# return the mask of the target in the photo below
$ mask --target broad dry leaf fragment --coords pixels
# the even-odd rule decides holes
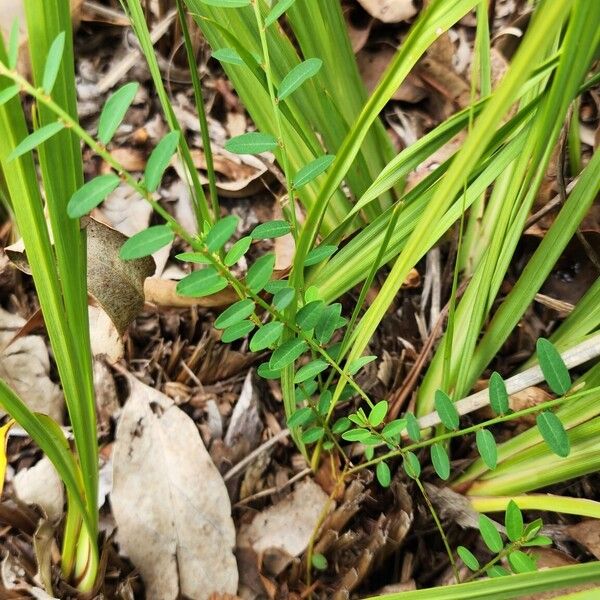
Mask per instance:
[[[328,501],[328,496],[317,483],[308,479],[297,485],[292,493],[280,502],[256,515],[251,523],[241,529],[238,538],[238,547],[250,547],[258,554],[269,549],[275,548],[285,552],[291,556],[298,556],[306,549],[320,516]]]
[[[49,378],[50,368],[50,360],[45,341],[41,336],[27,335],[19,338],[10,343],[26,322],[23,318],[0,308],[0,376],[23,400],[31,410],[48,415],[57,421],[62,423],[63,403],[63,396],[59,387]],[[0,414],[4,414],[4,410],[0,410]]]
[[[373,17],[387,23],[395,23],[409,19],[417,14],[417,10],[414,5],[413,0],[358,0],[359,4]]]
[[[118,539],[122,552],[129,556],[142,575],[149,600],[169,600],[184,596],[197,600],[207,600],[213,592],[234,594],[237,590],[238,574],[233,549],[235,542],[235,530],[231,515],[230,501],[224,483],[202,442],[194,422],[166,396],[128,376],[131,393],[124,407],[117,431],[113,457],[113,487],[111,502],[118,529]]]

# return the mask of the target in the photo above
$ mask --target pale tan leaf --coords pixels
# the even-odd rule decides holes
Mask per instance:
[[[233,552],[235,533],[227,490],[202,441],[194,422],[166,396],[129,376],[130,393],[119,422],[113,456],[113,486],[111,501],[121,549],[141,572],[148,600],[171,600],[183,595],[198,600],[206,600],[213,592],[236,593],[238,578],[237,567]]]

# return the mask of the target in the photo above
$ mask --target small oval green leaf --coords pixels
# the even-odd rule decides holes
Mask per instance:
[[[303,331],[308,331],[314,328],[317,324],[326,307],[321,300],[316,300],[311,302],[310,302],[301,308],[296,315],[296,323]]]
[[[164,137],[154,149],[149,158],[146,167],[144,177],[144,183],[149,192],[153,192],[157,189],[162,179],[164,173],[169,164],[172,157],[176,151],[180,137],[180,131],[172,131]]]
[[[380,485],[385,488],[389,487],[391,482],[391,472],[389,467],[383,460],[377,464],[376,469],[376,473],[377,479]]]
[[[421,472],[421,467],[418,458],[413,452],[407,451],[403,458],[403,467],[406,473],[410,478],[415,479],[419,479]]]
[[[295,0],[281,0],[276,4],[275,4],[265,19],[265,26],[268,27],[276,21],[294,4]]]
[[[442,423],[446,428],[454,430],[458,429],[460,418],[455,406],[453,402],[447,394],[441,390],[436,390],[435,395],[435,406]]]
[[[329,365],[324,360],[317,359],[301,367],[296,373],[294,379],[294,383],[298,384],[313,378],[320,373],[327,369]]]
[[[222,333],[221,341],[225,343],[230,343],[237,340],[242,338],[249,334],[255,327],[254,323],[248,320],[244,320],[233,325],[224,330],[223,335]]]
[[[64,129],[64,125],[60,122],[54,122],[40,128],[35,131],[23,139],[12,151],[9,155],[6,160],[7,163],[19,157],[43,143],[63,129]]]
[[[248,271],[246,279],[246,283],[250,290],[255,294],[261,291],[271,278],[273,272],[275,261],[275,256],[272,254],[268,254],[261,257],[252,265]]]
[[[52,43],[48,51],[42,79],[42,88],[46,94],[51,94],[57,78],[62,60],[65,43],[65,31],[59,33]]]
[[[156,225],[148,228],[136,234],[128,239],[121,248],[119,254],[120,258],[124,260],[131,260],[151,255],[173,241],[175,235],[168,225]]]
[[[280,85],[278,91],[278,98],[281,102],[295,91],[306,81],[318,73],[323,63],[321,59],[315,58],[311,58],[304,61],[295,67],[285,76]]]
[[[207,296],[222,290],[227,286],[227,282],[213,267],[207,267],[189,274],[179,282],[176,287],[177,294],[183,297],[202,297]]]
[[[273,307],[278,310],[283,310],[294,300],[295,296],[295,290],[292,288],[287,286],[278,290],[275,294],[273,298],[272,303]]]
[[[479,516],[479,528],[482,538],[489,550],[495,553],[499,553],[503,549],[504,545],[500,534],[496,526],[495,522],[485,515],[481,514]]]
[[[272,321],[266,324],[255,333],[249,345],[251,351],[257,352],[273,345],[281,337],[284,326],[281,322]]]
[[[245,299],[237,302],[229,307],[224,311],[219,316],[215,321],[214,326],[219,329],[225,329],[248,317],[254,312],[255,306],[254,302],[250,299]]]
[[[338,328],[342,307],[340,303],[336,303],[327,307],[322,313],[315,327],[315,337],[320,344],[325,344],[329,342],[335,331]]]
[[[404,415],[407,421],[407,432],[410,439],[414,442],[420,441],[421,437],[421,430],[419,425],[418,420],[412,412],[408,412]]]
[[[553,392],[559,395],[565,395],[571,386],[571,380],[569,372],[562,358],[559,353],[551,342],[544,338],[538,338],[536,346],[538,360],[546,381]]]
[[[244,61],[234,49],[230,48],[220,48],[212,53],[212,57],[222,63],[237,65],[244,65]]]
[[[504,380],[498,372],[493,372],[489,381],[489,391],[490,405],[492,409],[496,414],[503,415],[507,413],[509,409],[509,398]]]
[[[457,552],[459,556],[465,565],[472,571],[476,571],[480,569],[480,564],[477,558],[473,554],[470,550],[463,546],[457,546]]]
[[[497,446],[493,435],[488,429],[481,429],[476,432],[476,443],[479,454],[489,469],[495,469],[497,464]]]
[[[328,169],[335,160],[335,155],[324,155],[312,161],[300,169],[294,177],[292,183],[293,187],[296,189],[300,189],[314,180]]]
[[[86,214],[101,203],[111,193],[120,185],[120,179],[116,174],[112,173],[111,174],[101,175],[93,179],[85,184],[73,194],[67,206],[67,213],[70,218],[79,218]]]
[[[356,359],[351,362],[347,367],[347,371],[350,375],[354,375],[359,371],[366,365],[377,359],[377,356],[373,355],[363,356]]]
[[[369,414],[368,419],[370,425],[375,428],[382,424],[386,416],[389,406],[387,400],[381,400],[372,408]]]
[[[225,149],[235,154],[257,154],[274,150],[277,145],[277,139],[271,135],[258,132],[250,132],[233,138],[227,141],[225,145]]]
[[[302,426],[314,418],[314,414],[313,410],[309,407],[304,407],[297,410],[291,415],[287,421],[288,428],[293,428]]]
[[[304,267],[312,266],[319,263],[333,255],[337,251],[338,247],[331,245],[320,245],[313,249],[308,253],[306,258],[304,262]]]
[[[516,503],[511,499],[507,506],[505,514],[505,526],[508,537],[510,541],[515,542],[523,536],[524,532],[524,522],[522,512]]]
[[[230,238],[236,230],[240,219],[234,215],[230,215],[221,219],[213,226],[211,228],[206,237],[205,242],[210,252],[215,252],[221,249]]]
[[[508,555],[508,561],[511,568],[516,574],[535,572],[537,568],[535,560],[529,555],[519,550],[515,550]]]
[[[570,444],[569,439],[560,419],[553,412],[545,411],[537,415],[536,419],[536,423],[539,430],[546,443],[554,453],[563,458],[568,456],[570,452]]]
[[[274,220],[259,225],[252,231],[251,236],[253,240],[265,239],[269,239],[281,237],[289,233],[291,230],[290,224],[286,221],[282,220]]]
[[[225,265],[230,266],[235,265],[248,250],[250,247],[252,240],[249,236],[247,236],[240,239],[234,243],[227,253],[224,259]]]
[[[274,351],[269,362],[270,368],[275,370],[283,368],[291,364],[305,352],[307,348],[307,344],[303,340],[296,338],[286,341]]]
[[[448,480],[450,473],[450,461],[444,446],[440,443],[434,443],[430,449],[431,458],[433,466],[438,476],[443,480]]]
[[[131,82],[124,85],[116,91],[106,100],[99,119],[98,128],[98,138],[101,143],[105,145],[109,143],[123,120],[137,93],[140,85],[136,82]]]
[[[306,431],[301,435],[301,439],[303,443],[308,444],[315,443],[323,437],[325,432],[324,427],[316,426],[311,428]]]

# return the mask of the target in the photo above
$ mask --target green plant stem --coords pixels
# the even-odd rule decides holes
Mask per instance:
[[[460,578],[458,568],[457,568],[453,553],[451,549],[446,535],[438,515],[422,483],[418,477],[414,481],[418,487],[425,501],[434,521],[442,539],[446,552],[448,556],[456,583],[460,583]]]
[[[206,164],[206,168],[209,184],[210,197],[213,214],[215,221],[219,220],[220,212],[218,194],[216,184],[216,176],[214,166],[212,147],[209,133],[209,129],[202,91],[201,81],[199,77],[191,38],[183,4],[183,0],[176,0],[178,15],[182,31],[184,44],[192,83],[199,122],[202,141]]]
[[[272,74],[270,57],[265,27],[260,9],[259,0],[252,0],[256,22],[258,27],[262,50],[266,78],[269,95],[271,101],[274,119],[282,161],[282,167],[285,179],[288,199],[287,206],[282,202],[282,209],[292,227],[292,234],[297,240],[298,232],[298,226],[295,207],[294,192],[291,174],[291,168],[284,138],[279,102],[278,98],[276,97]]]

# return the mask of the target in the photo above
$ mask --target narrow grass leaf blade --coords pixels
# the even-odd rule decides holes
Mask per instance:
[[[256,154],[274,150],[277,145],[277,139],[271,135],[258,132],[250,132],[233,138],[227,141],[225,145],[225,149],[235,154]]]
[[[479,529],[483,540],[489,550],[495,553],[499,553],[503,548],[504,545],[500,534],[494,522],[490,518],[482,514],[479,517]]]
[[[278,4],[275,4],[265,19],[265,26],[268,27],[276,21],[293,5],[296,0],[279,0]]]
[[[183,297],[202,297],[207,296],[222,290],[227,286],[227,281],[221,276],[211,266],[197,271],[188,275],[177,284],[176,288],[177,294]]]
[[[537,416],[536,421],[537,426],[544,440],[554,453],[563,458],[568,456],[570,452],[570,443],[566,432],[559,418],[552,412],[548,411],[544,411]]]
[[[16,422],[14,419],[11,419],[0,428],[0,495],[2,494],[6,473],[7,463],[8,465],[6,450],[7,450],[8,434],[10,430]]]
[[[335,155],[325,155],[316,159],[300,169],[293,179],[292,184],[295,189],[300,189],[309,183],[310,183],[329,168],[335,159]]]
[[[9,155],[5,162],[9,162],[31,150],[38,146],[53,136],[64,128],[63,124],[59,122],[54,122],[40,128],[35,131],[23,139]]]
[[[19,29],[19,23],[18,18],[15,18],[12,23],[11,29],[9,37],[8,48],[7,65],[12,71],[16,68],[18,59],[19,39],[20,32]]]
[[[20,92],[20,88],[17,84],[6,88],[0,92],[0,106],[1,106],[16,96]]]
[[[151,154],[148,160],[145,171],[144,180],[145,185],[149,192],[153,192],[157,189],[162,179],[162,177],[170,161],[176,150],[179,143],[180,135],[180,131],[172,131],[164,137],[154,149]]]
[[[45,65],[42,81],[42,87],[46,94],[50,94],[55,84],[58,74],[64,51],[65,41],[65,32],[61,32],[55,39],[49,49]]]
[[[302,339],[295,338],[285,342],[278,348],[273,353],[269,362],[269,365],[272,370],[279,370],[291,364],[305,352],[307,348],[307,344]]]
[[[435,395],[435,406],[441,421],[443,425],[449,429],[453,429],[454,430],[458,428],[460,419],[459,415],[453,402],[447,394],[441,390],[436,390]]]
[[[323,63],[321,59],[315,58],[310,58],[293,68],[284,78],[279,86],[278,95],[279,100],[282,101],[295,91],[306,81],[318,73],[321,68]]]
[[[119,255],[122,260],[131,260],[151,255],[173,241],[174,237],[173,231],[166,225],[157,225],[146,229],[136,234],[127,240],[120,249]]]
[[[489,392],[490,406],[495,413],[499,415],[503,415],[507,413],[509,409],[509,399],[505,383],[499,373],[493,372],[489,381]]]
[[[320,373],[327,369],[329,365],[324,360],[317,359],[303,366],[299,369],[295,375],[294,379],[294,383],[298,384],[313,378]]]
[[[537,342],[536,347],[539,363],[547,383],[553,392],[560,395],[566,394],[571,385],[571,380],[569,372],[561,356],[552,343],[541,337]]]
[[[210,252],[215,252],[221,249],[230,238],[236,230],[239,220],[237,216],[233,215],[230,215],[218,221],[211,229],[206,237],[206,244]]]
[[[251,0],[199,0],[208,5],[221,8],[241,8],[250,5]]]
[[[99,119],[98,128],[98,138],[101,143],[105,145],[110,142],[119,126],[123,120],[137,93],[140,85],[136,82],[130,82],[121,87],[108,98],[104,105]]]
[[[524,530],[524,524],[522,512],[516,503],[511,499],[507,506],[505,514],[505,524],[507,535],[510,541],[514,542],[523,536]]]
[[[250,316],[254,312],[255,306],[254,301],[250,299],[245,299],[237,302],[226,309],[215,321],[214,326],[219,329],[225,329]]]
[[[476,443],[479,454],[487,466],[492,470],[496,468],[497,462],[497,446],[493,435],[488,429],[479,429],[476,434]]]
[[[260,351],[269,347],[276,343],[280,338],[282,334],[284,326],[281,322],[275,321],[268,323],[259,329],[254,335],[249,345],[251,351],[255,352]]]
[[[101,175],[91,180],[74,193],[67,206],[67,212],[70,218],[78,218],[83,216],[101,203],[111,193],[120,185],[120,179],[116,174],[112,173],[111,174]]]
[[[252,231],[251,236],[253,240],[266,239],[270,239],[284,236],[290,232],[291,230],[290,224],[286,221],[282,220],[276,220],[268,222],[259,225]]]
[[[437,474],[441,479],[446,480],[449,478],[450,472],[450,463],[449,458],[445,449],[441,443],[436,443],[432,445],[430,450],[432,463]]]

